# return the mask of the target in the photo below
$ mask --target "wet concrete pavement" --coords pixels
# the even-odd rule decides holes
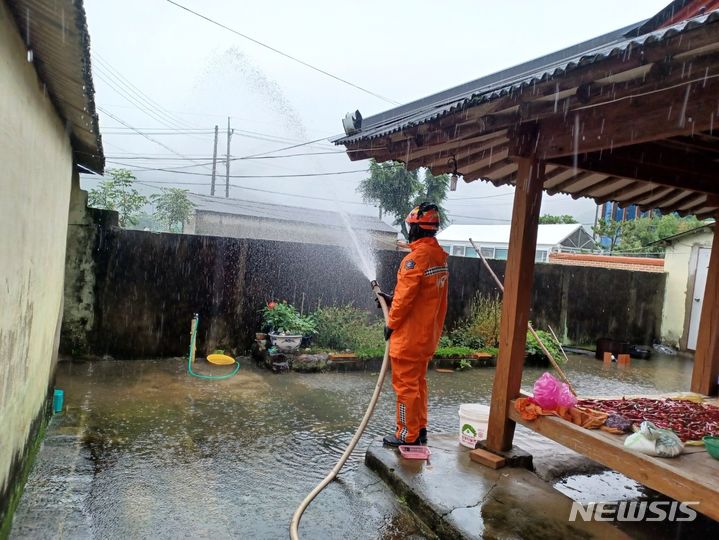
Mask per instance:
[[[293,509],[337,461],[361,419],[378,374],[367,372],[274,375],[245,362],[238,376],[222,381],[205,381],[189,376],[183,359],[62,363],[58,367],[57,386],[65,390],[66,411],[53,419],[15,519],[12,538],[234,538],[285,539]],[[415,517],[407,500],[400,498],[363,463],[365,451],[376,437],[387,434],[394,422],[394,396],[388,383],[364,437],[339,476],[309,508],[299,528],[303,538],[431,538],[435,536]],[[573,358],[565,370],[580,392],[608,394],[682,390],[688,386],[692,362],[674,357],[633,363],[629,370],[608,369],[595,359]],[[429,372],[430,400],[430,436],[440,432],[457,434],[459,403],[489,402],[494,370],[487,368],[450,373]],[[555,480],[554,486],[576,500],[614,500],[617,493],[634,498],[645,496],[641,486],[624,477],[601,474]],[[517,491],[503,489],[503,498],[490,497],[482,507],[452,510],[451,520],[481,512],[485,534],[511,529],[516,518],[503,505],[505,500],[527,513],[536,503]],[[635,537],[657,540],[681,537],[676,530],[661,525],[660,531],[638,523]],[[557,531],[535,528],[541,525],[525,521],[526,532],[515,537],[538,538]],[[544,369],[529,366],[524,372],[523,387],[528,389]],[[223,366],[197,365],[198,371],[220,375]],[[546,465],[545,478],[556,478],[562,471]],[[560,461],[575,459],[571,454],[558,454]]]
[[[572,523],[568,521],[572,501],[528,470],[520,468],[489,469],[470,461],[467,448],[460,446],[455,435],[432,436],[428,444],[432,452],[429,462],[403,459],[395,449],[383,447],[380,439],[373,441],[366,454],[366,464],[388,483],[399,496],[405,499],[408,505],[442,537],[469,539],[494,538],[522,538],[545,539],[597,538],[608,539],[629,537],[608,523],[579,521]],[[534,456],[535,461],[542,462],[541,456]]]
[[[87,510],[86,499],[91,491],[94,469],[89,450],[84,443],[82,430],[75,427],[66,425],[64,416],[60,415],[53,419],[49,427],[41,449],[28,479],[23,497],[15,513],[11,537],[15,539],[47,539],[66,538],[79,539],[92,538],[91,517]]]

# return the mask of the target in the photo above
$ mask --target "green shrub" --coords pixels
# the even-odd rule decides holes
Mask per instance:
[[[549,332],[534,329],[547,350],[553,357],[560,364],[565,362],[564,358],[557,343]],[[545,356],[537,341],[532,334],[528,330],[527,334],[526,347],[526,354],[530,357],[538,357]]]
[[[313,319],[316,323],[317,335],[314,340],[315,346],[335,350],[352,350],[359,355],[359,351],[382,350],[379,356],[383,356],[384,346],[384,339],[383,334],[384,322],[380,319],[372,320],[366,311],[348,305],[336,307],[325,307],[317,309],[312,315]]]
[[[472,368],[472,364],[470,360],[463,358],[457,364],[456,369],[457,371],[461,371],[466,370]]]
[[[460,346],[445,347],[439,346],[434,355],[435,358],[467,358],[472,356],[477,350],[468,347]]]
[[[385,350],[384,346],[380,348],[361,348],[356,350],[355,353],[358,359],[362,360],[366,360],[378,358],[383,358]]]
[[[465,318],[458,322],[454,329],[449,333],[453,345],[468,347],[477,350],[486,347],[496,347],[498,344],[502,302],[497,296],[484,296],[477,294],[470,304],[469,313]]]

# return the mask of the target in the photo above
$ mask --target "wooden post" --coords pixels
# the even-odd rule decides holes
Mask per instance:
[[[538,222],[540,211],[545,164],[535,158],[519,158],[507,263],[506,267],[497,366],[494,380],[488,429],[487,447],[494,452],[509,450],[512,445],[515,423],[508,418],[508,409],[511,400],[517,397],[519,393],[525,355],[526,338],[533,280]]]
[[[719,231],[715,230],[709,264],[695,353],[691,384],[691,391],[707,395],[715,395],[717,391],[717,377],[719,377]]]

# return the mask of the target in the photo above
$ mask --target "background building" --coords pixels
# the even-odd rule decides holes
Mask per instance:
[[[665,246],[664,271],[667,272],[661,333],[663,340],[684,350],[695,350],[707,276],[709,261],[714,233],[714,224],[712,223],[658,241]]]
[[[510,225],[451,225],[437,235],[438,240],[444,249],[452,256],[479,257],[469,241],[470,237],[481,250],[485,258],[492,259],[506,260],[508,252]],[[573,252],[590,249],[594,246],[591,235],[587,232],[581,224],[539,224],[536,247],[536,262],[547,262],[550,252],[559,252],[566,251]]]
[[[350,241],[344,219],[340,213],[330,211],[283,205],[190,194],[189,197],[195,206],[193,215],[184,232],[191,234],[308,243],[331,245],[345,245]],[[361,242],[371,241],[376,249],[396,249],[397,231],[376,217],[363,215],[348,214],[347,219],[352,229],[357,232]]]

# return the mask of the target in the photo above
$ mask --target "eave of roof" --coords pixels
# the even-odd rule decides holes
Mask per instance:
[[[616,202],[622,207],[635,204],[644,210],[654,209],[707,218],[719,211],[719,186],[715,181],[716,162],[719,158],[719,137],[714,126],[719,94],[719,10],[714,11],[633,37],[633,30],[622,29],[576,47],[581,51],[568,58],[565,50],[555,54],[563,60],[547,66],[543,58],[458,88],[459,97],[450,91],[426,98],[426,106],[412,105],[412,110],[398,108],[367,120],[361,132],[334,141],[345,145],[350,159],[402,160],[410,169],[427,166],[434,174],[457,172],[467,183],[478,179],[502,186],[517,182],[518,156],[535,158],[546,163],[543,186],[550,195],[558,193],[594,199],[597,203]],[[652,24],[665,24],[662,16]]]
[[[32,50],[33,64],[70,136],[77,163],[97,173],[102,173],[104,169],[104,155],[94,99],[94,88],[91,70],[90,51],[90,39],[82,0],[55,0],[51,2],[40,0],[5,0],[11,11],[28,50]]]
[[[634,30],[643,26],[649,20],[636,23],[570,47],[427,97],[364,119],[361,131],[351,135],[338,135],[330,140],[336,144],[346,145],[360,141],[378,138],[431,121],[472,106],[495,99],[532,85],[565,75],[576,69],[605,59],[630,53],[633,48],[647,44],[661,41],[671,36],[719,19],[719,11],[715,11],[637,36],[627,37]]]

